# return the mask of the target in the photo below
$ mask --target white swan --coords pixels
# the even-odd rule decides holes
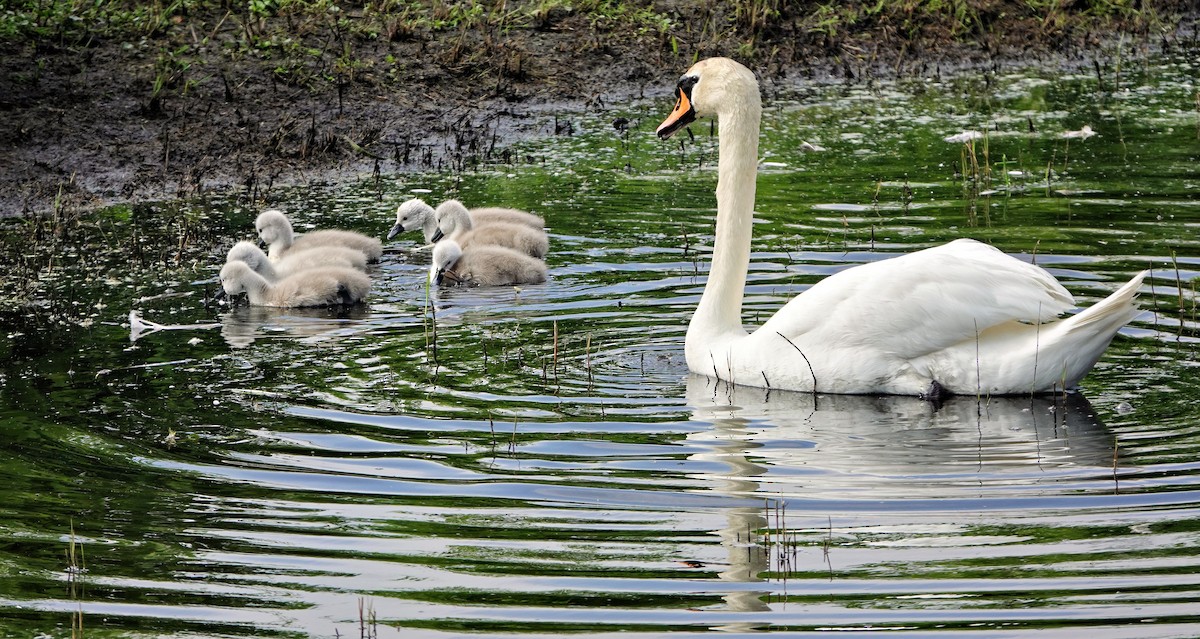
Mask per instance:
[[[387,234],[387,239],[392,239],[401,232],[407,232],[421,229],[426,243],[431,243],[438,228],[437,218],[435,209],[419,198],[406,201],[397,207],[396,222]],[[482,225],[498,222],[523,224],[539,231],[544,231],[544,220],[537,215],[516,209],[495,207],[469,209],[473,225]]]
[[[537,258],[542,258],[547,254],[549,247],[547,234],[542,230],[536,230],[524,224],[498,221],[490,221],[476,225],[473,221],[474,215],[459,200],[446,200],[436,208],[436,215],[438,230],[432,237],[432,242],[437,242],[444,237],[454,239],[464,250],[468,250],[473,246],[488,245],[503,246]]]
[[[714,58],[699,62],[678,80],[676,107],[656,132],[664,140],[699,116],[716,116],[719,132],[717,214],[711,271],[685,338],[685,357],[691,371],[740,384],[793,390],[862,394],[1025,394],[1073,387],[1090,370],[1119,328],[1138,313],[1133,300],[1146,273],[1139,274],[1106,299],[1063,321],[1054,319],[1074,305],[1071,295],[1047,272],[980,243],[965,239],[887,260],[846,269],[819,282],[789,302],[755,332],[748,334],[742,325],[741,308],[749,262],[761,105],[756,79],[748,69],[730,59]]]
[[[272,262],[255,243],[247,241],[239,241],[227,253],[227,262],[240,261],[247,263],[252,269],[270,282],[274,282],[282,278],[307,269],[326,266],[336,266],[363,270],[367,269],[366,256],[360,251],[342,246],[330,245],[289,252],[277,262]]]
[[[257,217],[255,224],[260,239],[269,246],[269,254],[271,261],[279,260],[291,251],[297,251],[320,246],[337,245],[359,250],[365,255],[368,262],[378,262],[382,255],[382,242],[378,239],[351,231],[331,229],[312,231],[299,236],[295,235],[291,223],[283,212],[276,210],[267,210]]]
[[[281,307],[329,306],[355,304],[361,302],[369,292],[370,280],[367,275],[358,270],[341,267],[321,267],[302,271],[272,283],[251,269],[249,265],[239,260],[226,263],[219,274],[222,291],[230,296],[245,292],[251,305]]]
[[[506,247],[486,245],[477,245],[465,250],[452,239],[445,239],[434,245],[429,277],[432,284],[480,286],[517,285],[544,282],[548,276],[545,264],[540,260]]]

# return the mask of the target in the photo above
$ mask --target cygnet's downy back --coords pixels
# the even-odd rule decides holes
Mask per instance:
[[[548,253],[549,245],[546,233],[523,224],[508,222],[492,222],[481,224],[474,221],[473,216],[462,203],[456,200],[447,200],[437,207],[437,221],[440,234],[455,240],[465,250],[469,250],[472,246],[489,245],[506,247],[537,258],[542,258]],[[442,238],[438,235],[434,234],[434,242]]]
[[[318,267],[296,273],[272,283],[251,269],[250,265],[241,261],[230,261],[222,269],[220,275],[221,287],[227,295],[246,293],[251,305],[283,307],[330,306],[356,304],[364,300],[370,288],[370,279],[361,271],[343,267]]]
[[[325,246],[341,246],[357,250],[363,253],[368,263],[378,262],[382,255],[382,243],[378,238],[374,238],[352,231],[330,229],[312,231],[297,237],[289,220],[280,210],[268,210],[259,215],[255,223],[260,239],[268,245],[270,259],[274,261],[281,259],[290,252]]]
[[[253,270],[271,283],[304,270],[327,266],[333,266],[365,270],[367,265],[365,256],[360,251],[341,246],[325,246],[296,251],[289,251],[285,257],[273,263],[257,245],[248,241],[242,241],[235,244],[227,254],[227,262],[240,261],[247,263]]]
[[[430,278],[433,284],[484,286],[517,285],[546,282],[547,272],[545,263],[538,259],[511,249],[499,246],[479,245],[464,250],[455,240],[447,239],[437,243],[433,250]]]
[[[517,209],[500,207],[481,207],[469,209],[472,219],[476,225],[482,225],[496,223],[512,223],[524,225],[538,231],[545,231],[545,222],[543,218],[535,214]]]

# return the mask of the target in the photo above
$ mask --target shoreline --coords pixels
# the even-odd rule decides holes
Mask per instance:
[[[729,54],[757,69],[767,95],[785,93],[805,82],[867,82],[880,79],[934,77],[1023,66],[1078,69],[1110,67],[1115,47],[1127,47],[1120,57],[1144,56],[1178,47],[1195,49],[1197,16],[1183,11],[1168,34],[1085,33],[1057,42],[1043,33],[1019,33],[1010,38],[1016,46],[1000,47],[991,39],[973,43],[950,37],[872,39],[877,33],[817,34],[783,54],[779,40],[789,34],[743,28],[722,42],[702,42],[680,48],[675,28],[646,32],[634,17],[601,30],[585,12],[567,12],[521,28],[481,20],[466,27],[369,38],[319,16],[265,16],[254,35],[251,20],[211,13],[172,16],[155,32],[133,44],[115,37],[68,47],[36,40],[0,42],[0,116],[0,146],[0,217],[52,215],[62,221],[111,204],[192,197],[208,191],[239,189],[252,200],[272,187],[381,172],[390,175],[422,170],[453,171],[488,163],[504,164],[504,150],[510,143],[545,133],[539,121],[556,111],[570,112],[658,92],[668,99],[674,79],[697,57]],[[691,3],[665,3],[660,14],[686,21]],[[760,38],[748,57],[739,56],[732,45],[747,35]],[[265,52],[244,42],[256,36],[271,43]],[[482,53],[463,44],[472,37],[482,43]],[[354,25],[370,20],[364,9]]]

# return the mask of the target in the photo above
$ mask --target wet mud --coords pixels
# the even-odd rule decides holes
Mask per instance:
[[[534,28],[512,31],[501,28],[415,33],[392,33],[370,40],[327,28],[296,36],[302,46],[245,48],[246,35],[232,18],[178,15],[168,29],[135,42],[95,39],[65,43],[40,40],[0,43],[0,217],[88,210],[104,204],[190,197],[210,190],[236,188],[256,202],[276,186],[418,170],[464,170],[483,163],[518,163],[507,148],[521,136],[571,133],[548,124],[546,115],[592,108],[642,95],[669,95],[671,81],[697,57],[739,54],[734,42],[690,36],[701,18],[682,5],[664,10],[676,23],[675,31],[622,33],[574,14],[546,14]],[[1044,34],[1016,33],[998,41],[966,42],[936,35],[918,43],[905,38],[811,34],[798,19],[791,29],[760,27],[748,60],[761,74],[768,92],[816,78],[857,82],[881,75],[937,76],[968,66],[993,70],[1007,64],[1029,64],[1032,50],[1049,64],[1086,67],[1106,63],[1102,37],[1090,34],[1057,43]],[[1179,34],[1159,35],[1123,42],[1126,56],[1140,48],[1178,46]]]

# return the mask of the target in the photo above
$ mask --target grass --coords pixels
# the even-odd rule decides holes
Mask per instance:
[[[739,52],[753,59],[798,53],[797,39],[836,50],[885,39],[918,45],[949,40],[963,42],[1004,35],[1015,29],[1050,38],[1095,31],[1162,32],[1178,21],[1183,2],[1116,0],[1068,4],[1056,0],[918,0],[853,2],[757,0],[663,2],[648,0],[490,0],[467,2],[443,0],[370,0],[357,4],[325,0],[151,0],[14,0],[0,15],[0,42],[36,42],[40,46],[95,46],[108,39],[136,45],[174,40],[170,50],[179,55],[179,43],[186,40],[189,47],[202,48],[224,30],[235,28],[240,37],[233,53],[261,52],[273,57],[302,58],[330,51],[313,45],[312,38],[341,42],[394,41],[466,34],[489,55],[496,43],[524,33],[576,27],[582,49],[603,48],[634,38],[640,45],[649,41],[676,56],[697,57],[697,53]],[[347,57],[355,58],[354,46]]]
[[[979,52],[1038,43],[1043,48],[1065,48],[1097,32],[1163,34],[1179,22],[1180,2],[1165,0],[1095,2],[1067,9],[1046,0],[872,0],[857,2],[758,0],[380,0],[148,0],[10,0],[0,11],[0,49],[6,74],[0,76],[0,101],[33,120],[65,98],[70,106],[101,105],[116,111],[97,118],[112,140],[129,131],[159,130],[163,152],[157,180],[199,190],[206,179],[238,180],[254,186],[272,183],[272,170],[256,168],[230,177],[227,159],[254,156],[275,168],[294,158],[310,165],[332,165],[351,155],[395,156],[397,163],[441,170],[443,161],[464,169],[478,153],[460,153],[462,143],[441,153],[419,141],[430,122],[437,122],[438,133],[474,144],[471,110],[501,112],[503,102],[520,103],[536,98],[582,100],[613,88],[646,86],[652,77],[671,77],[700,57],[731,54],[767,76],[808,68],[842,69],[849,77],[892,56],[925,62],[934,49],[939,60],[963,54],[956,45]],[[31,208],[44,208],[52,190],[47,178],[29,177],[39,185]],[[399,107],[413,120],[399,124],[382,115]],[[136,99],[133,110],[101,96]],[[204,135],[221,126],[237,134],[229,136]],[[404,124],[416,131],[395,133]]]

